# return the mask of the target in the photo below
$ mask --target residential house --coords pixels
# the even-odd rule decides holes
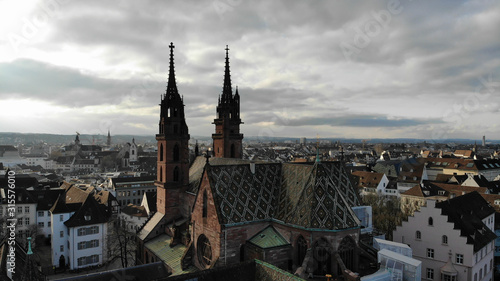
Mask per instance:
[[[470,150],[456,150],[453,154],[455,157],[460,158],[473,159],[475,155],[474,151]]]
[[[405,161],[403,161],[399,167],[399,171],[397,183],[398,195],[408,190],[417,184],[421,184],[424,180],[428,180],[427,171],[425,165],[422,161],[417,161],[414,157]]]
[[[35,198],[37,203],[36,210],[36,224],[38,228],[37,234],[46,238],[51,238],[52,233],[51,220],[51,215],[50,210],[53,206],[59,196],[64,193],[64,189],[60,188],[56,189],[38,190],[28,191]]]
[[[425,205],[426,200],[431,199],[438,201],[442,201],[476,191],[482,195],[489,193],[487,188],[449,184],[435,182],[425,181],[421,184],[415,186],[401,195],[401,208],[404,213],[411,215],[420,209],[420,207]]]
[[[75,186],[65,183],[63,187],[65,191],[59,197],[50,210],[51,220],[51,237],[52,241],[51,246],[51,256],[53,266],[63,268],[67,266],[71,269],[83,268],[88,266],[101,264],[107,261],[108,223],[112,215],[112,206],[104,204],[98,202],[99,197],[82,190]]]
[[[425,161],[429,180],[435,180],[438,174],[457,175],[464,175],[469,174],[478,175],[482,175],[489,181],[493,181],[500,173],[500,159],[486,159],[480,160],[456,158],[426,158]]]
[[[489,193],[496,194],[500,193],[500,181],[495,181],[493,180],[489,181],[484,175],[480,174],[481,175],[476,175],[468,174],[466,179],[462,182],[462,186],[466,186],[483,187],[488,189]]]
[[[401,194],[401,208],[402,212],[409,215],[413,215],[415,211],[421,210],[419,209],[426,204],[426,199],[433,199],[437,201],[447,200],[449,196],[449,192],[433,183],[428,181],[424,181],[423,183],[415,185],[415,186]]]
[[[358,178],[358,192],[363,196],[370,194],[375,194],[381,196],[386,196],[388,192],[386,190],[387,185],[388,187],[389,180],[386,175],[382,173],[378,173],[363,171],[355,171],[351,173]]]
[[[148,214],[144,206],[140,206],[131,204],[129,204],[122,208],[118,216],[119,222],[122,228],[134,233],[145,223],[148,217]]]
[[[495,210],[476,191],[444,201],[427,200],[426,205],[422,207],[399,226],[393,232],[394,241],[407,244],[412,248],[414,258],[422,261],[422,278],[428,280],[487,281],[493,280],[493,265],[494,243],[496,236],[494,232],[494,220]]]
[[[25,239],[36,232],[36,200],[23,188],[17,188],[13,190],[14,192],[9,193],[9,189],[3,187],[0,191],[1,195],[0,216],[3,220],[0,230],[0,234],[6,234],[6,227],[7,222],[4,218],[10,218],[8,214],[11,213],[12,204],[8,204],[10,199],[9,195],[15,195],[15,204],[13,205],[16,221],[16,238],[21,239]]]

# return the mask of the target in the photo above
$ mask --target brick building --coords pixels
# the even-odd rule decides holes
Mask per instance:
[[[214,121],[216,133],[212,135],[214,158],[197,157],[190,164],[188,149],[189,134],[184,115],[184,105],[175,83],[173,56],[173,47],[171,43],[169,79],[166,94],[162,97],[158,141],[158,174],[155,183],[157,187],[157,211],[138,232],[137,263],[148,263],[162,260],[174,275],[201,269],[207,269],[230,265],[254,258],[258,258],[277,266],[305,277],[310,275],[341,274],[341,269],[358,270],[360,222],[351,208],[360,205],[358,195],[342,162],[286,163],[255,163],[242,159],[242,134],[240,134],[239,96],[237,89],[233,96],[230,79],[228,50],[226,46],[225,70],[223,92],[217,107],[217,117]]]

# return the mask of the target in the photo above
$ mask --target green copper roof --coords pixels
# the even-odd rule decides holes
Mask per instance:
[[[170,243],[171,237],[165,234],[163,234],[145,243],[145,247],[155,254],[159,258],[172,269],[172,274],[173,276],[192,272],[197,271],[195,267],[191,266],[183,271],[181,265],[181,259],[187,247],[182,244],[178,244],[174,247],[170,247]]]
[[[248,241],[253,244],[263,249],[283,246],[290,245],[290,243],[278,232],[271,226],[269,226],[263,230],[255,235],[250,239]]]

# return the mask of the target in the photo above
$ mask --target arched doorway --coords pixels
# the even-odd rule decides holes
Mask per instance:
[[[59,259],[59,268],[65,268],[65,259],[64,255],[61,255]]]
[[[315,263],[315,267],[314,274],[324,276],[332,273],[332,249],[329,242],[325,238],[321,238],[314,243],[313,250],[313,254]]]
[[[356,244],[354,240],[349,236],[345,236],[340,243],[338,250],[339,255],[343,262],[346,268],[350,270],[355,271],[355,252]],[[339,269],[340,271],[340,266]]]
[[[297,264],[297,266],[301,266],[303,262],[307,252],[307,242],[303,236],[301,235],[300,235],[297,240],[296,245]]]

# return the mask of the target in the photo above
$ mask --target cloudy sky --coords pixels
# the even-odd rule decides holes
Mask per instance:
[[[254,1],[232,0],[186,1],[129,1],[125,0],[93,1],[57,0],[35,1],[0,0],[0,131],[7,132],[72,134],[76,131],[91,134],[121,134],[154,135],[158,129],[160,95],[165,91],[168,74],[169,42],[175,43],[175,70],[180,94],[184,96],[186,118],[191,136],[210,136],[214,129],[215,106],[222,87],[226,43],[229,51],[233,88],[238,86],[242,104],[242,132],[248,136],[269,136],[355,138],[415,138],[438,139],[447,138],[500,139],[500,1],[412,1],[408,0],[362,1]]]

